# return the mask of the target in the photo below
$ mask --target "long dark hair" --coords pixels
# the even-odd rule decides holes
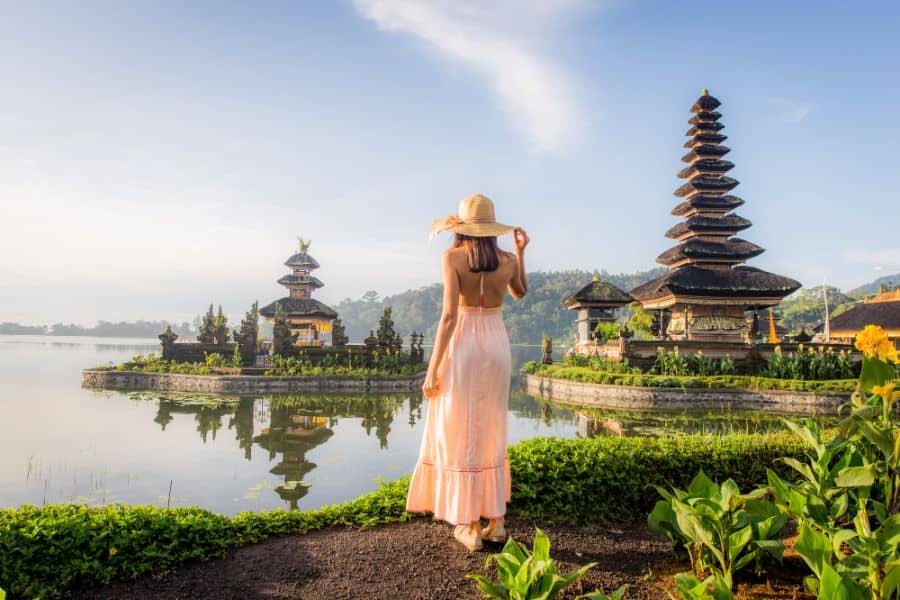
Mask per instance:
[[[460,247],[464,248],[467,256],[468,267],[471,272],[489,272],[496,271],[500,265],[499,256],[499,251],[496,237],[474,237],[456,233],[454,247]]]

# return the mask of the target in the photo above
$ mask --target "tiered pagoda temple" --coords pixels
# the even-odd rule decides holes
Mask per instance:
[[[295,345],[308,346],[321,346],[326,344],[331,331],[331,321],[339,316],[332,308],[311,297],[314,290],[323,287],[323,283],[311,274],[314,269],[318,269],[321,265],[307,252],[311,242],[300,238],[298,251],[287,259],[285,265],[291,268],[292,272],[280,278],[277,282],[289,289],[289,296],[279,299],[260,309],[259,313],[270,322],[274,321],[277,305],[285,311],[292,333],[298,335]]]
[[[743,265],[745,261],[762,253],[764,249],[735,235],[751,226],[750,221],[731,212],[745,201],[728,193],[740,183],[725,174],[735,166],[722,158],[731,150],[721,144],[727,139],[722,133],[721,114],[715,110],[721,103],[705,90],[691,109],[690,129],[685,134],[691,138],[683,145],[689,150],[681,159],[688,164],[677,176],[688,181],[674,192],[682,200],[671,213],[684,219],[665,234],[679,243],[659,256],[656,261],[669,268],[669,273],[632,289],[630,294],[647,309],[659,311],[662,336],[670,339],[705,341],[748,341],[750,328],[745,311],[762,309],[779,304],[783,298],[799,288],[800,283],[792,279]]]
[[[608,282],[595,275],[590,283],[567,297],[563,301],[563,305],[570,310],[577,310],[576,331],[576,350],[582,345],[592,343],[594,330],[600,322],[614,322],[614,310],[630,303],[633,299],[627,293]]]

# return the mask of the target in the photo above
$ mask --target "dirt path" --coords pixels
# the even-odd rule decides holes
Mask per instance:
[[[493,574],[493,567],[486,569],[484,565],[488,552],[470,553],[452,539],[450,525],[419,519],[407,523],[377,527],[365,530],[328,528],[305,535],[276,538],[230,552],[224,559],[186,565],[163,579],[143,578],[75,596],[79,598],[185,598],[268,598],[400,600],[405,599],[456,599],[481,598],[473,581],[464,578],[467,573]],[[544,527],[551,540],[551,554],[564,573],[588,562],[599,562],[580,583],[568,589],[562,599],[599,588],[609,592],[625,582],[633,585],[628,598],[655,599],[668,598],[662,586],[668,578],[656,576],[658,566],[669,572],[673,557],[665,542],[641,526],[633,528],[617,529],[602,528],[592,533],[576,527]],[[507,527],[516,539],[531,544],[535,524],[511,518]],[[500,546],[486,548],[495,552]]]

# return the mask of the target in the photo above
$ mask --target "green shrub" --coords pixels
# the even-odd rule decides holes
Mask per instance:
[[[786,464],[776,462],[777,458],[787,456],[800,457],[804,448],[796,436],[787,433],[762,435],[684,436],[665,438],[637,438],[609,437],[582,439],[538,438],[521,442],[508,448],[513,490],[510,509],[520,515],[556,522],[601,522],[629,520],[650,511],[658,497],[650,485],[686,487],[695,473],[702,470],[711,478],[721,480],[732,478],[744,489],[765,480],[767,467],[785,477],[792,472]]]
[[[558,365],[544,365],[534,362],[524,364],[523,370],[527,373],[541,376],[589,383],[636,386],[641,387],[727,389],[776,390],[811,392],[853,392],[857,385],[857,380],[826,380],[822,381],[781,379],[755,376],[735,375],[683,376],[648,374],[629,372],[600,371],[585,367]]]
[[[302,533],[327,525],[350,525],[363,526],[406,520],[412,516],[404,511],[409,477],[379,487],[376,491],[349,502],[325,507],[315,511],[242,513],[230,518],[194,507],[170,509],[147,506],[115,505],[97,508],[74,505],[52,505],[41,508],[32,505],[0,510],[0,582],[12,597],[58,598],[73,590],[95,587],[108,583],[115,578],[130,578],[149,573],[162,573],[187,560],[202,560],[223,556],[227,549],[259,541],[271,535]]]

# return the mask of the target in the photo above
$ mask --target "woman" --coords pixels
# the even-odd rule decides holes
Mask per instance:
[[[514,298],[522,298],[527,290],[523,253],[530,240],[523,230],[496,222],[493,203],[487,197],[477,194],[462,200],[457,214],[432,223],[432,237],[443,230],[456,233],[455,245],[443,254],[443,309],[423,389],[429,403],[420,454],[411,480],[407,503],[409,512],[433,512],[435,517],[455,525],[454,538],[471,550],[481,549],[483,539],[501,543],[506,537],[503,521],[511,488],[507,457],[508,401],[510,378],[510,346],[500,310],[506,289]],[[496,237],[514,230],[515,254],[499,251]],[[489,519],[483,531],[480,524],[481,517]]]

